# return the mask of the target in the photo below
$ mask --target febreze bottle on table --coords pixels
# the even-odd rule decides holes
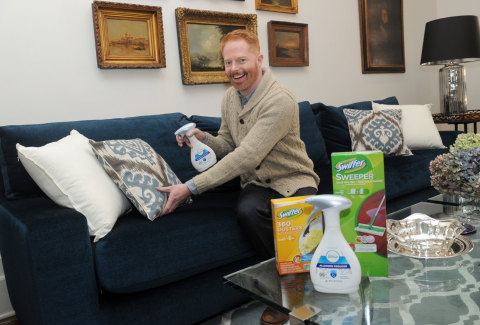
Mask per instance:
[[[340,226],[340,212],[351,207],[352,203],[348,198],[336,195],[318,195],[305,198],[305,202],[313,205],[315,209],[319,209],[323,211],[325,226],[324,235],[313,256],[310,267],[310,274],[315,290],[326,293],[351,293],[357,291],[361,278],[361,267],[357,257],[343,235]]]
[[[201,142],[194,136],[188,138],[192,146],[191,151],[191,161],[193,166],[197,171],[202,172],[206,170],[212,166],[217,162],[216,156],[214,152],[210,147],[205,144]],[[174,134],[179,135],[183,138],[188,132],[196,127],[196,123],[188,123],[177,130]]]

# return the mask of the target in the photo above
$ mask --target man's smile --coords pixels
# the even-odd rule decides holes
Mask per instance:
[[[245,76],[245,74],[236,74],[238,75],[233,75],[234,80],[235,79],[239,79]]]

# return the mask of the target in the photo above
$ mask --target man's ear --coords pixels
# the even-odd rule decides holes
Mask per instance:
[[[260,65],[258,66],[262,66],[263,60],[263,54],[259,53],[257,57],[257,63]]]

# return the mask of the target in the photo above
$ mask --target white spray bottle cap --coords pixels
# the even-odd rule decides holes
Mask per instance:
[[[174,134],[176,135],[180,135],[182,138],[183,141],[183,138],[188,132],[196,127],[196,124],[192,122],[192,123],[185,124],[185,125],[176,130]]]
[[[306,203],[311,204],[317,209],[322,210],[324,213],[330,211],[341,211],[349,208],[352,204],[351,200],[342,196],[325,194],[323,195],[316,195],[307,197],[305,200]]]

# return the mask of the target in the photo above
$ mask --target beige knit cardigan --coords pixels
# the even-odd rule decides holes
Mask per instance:
[[[291,91],[276,80],[269,69],[265,69],[262,79],[252,96],[243,109],[237,92],[232,86],[227,90],[222,103],[221,112],[222,122],[217,136],[208,135],[207,145],[212,148],[220,160],[208,170],[194,177],[193,180],[198,191],[200,193],[240,176],[242,188],[249,183],[271,188],[286,197],[293,195],[297,190],[303,187],[311,187],[318,188],[319,178],[313,170],[313,163],[307,155],[304,143],[300,138],[298,105]]]

